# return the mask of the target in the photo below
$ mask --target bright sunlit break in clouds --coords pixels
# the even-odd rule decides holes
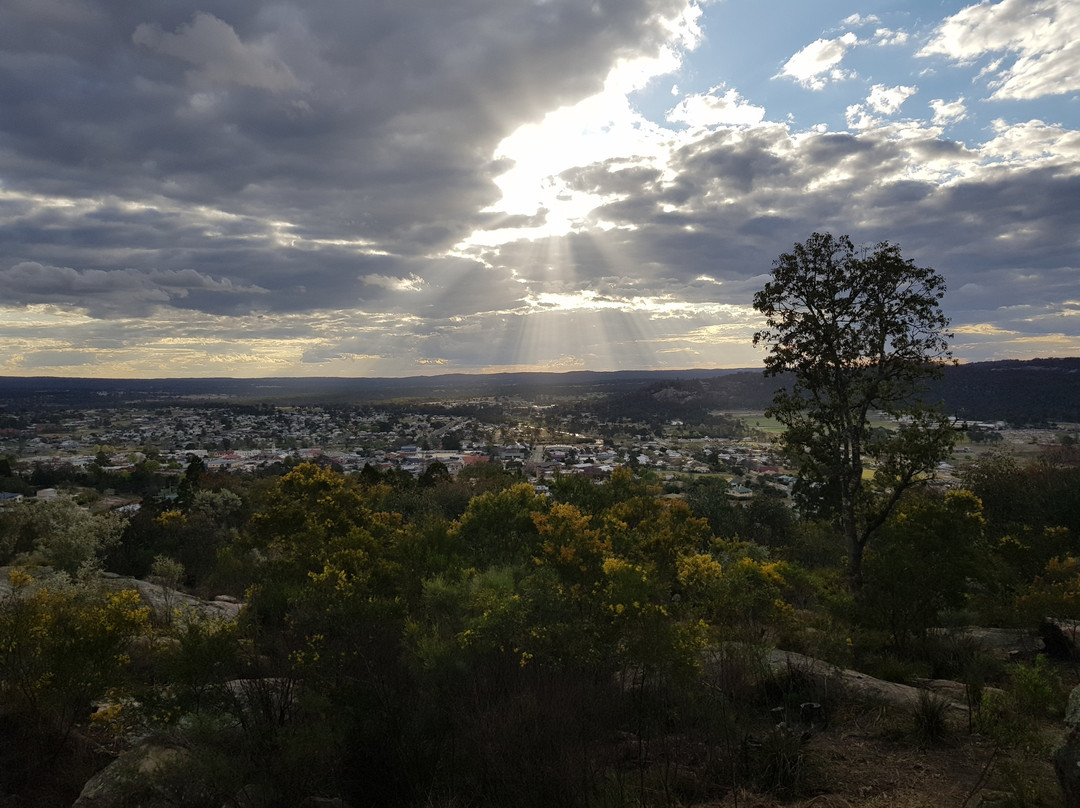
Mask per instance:
[[[759,322],[750,304],[777,255],[818,230],[849,234],[857,244],[897,241],[906,256],[945,275],[957,356],[966,361],[1080,354],[1080,5],[1070,0],[910,3],[901,10],[788,0],[769,4],[672,0],[475,0],[465,3],[383,0],[136,4],[87,0],[8,0],[0,36],[0,375],[160,376],[399,376],[465,371],[752,367],[762,363],[750,340]]]

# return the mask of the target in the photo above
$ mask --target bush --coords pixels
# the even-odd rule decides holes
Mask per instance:
[[[921,690],[917,701],[912,708],[913,733],[916,740],[921,746],[930,746],[938,744],[948,739],[951,734],[948,718],[948,713],[950,706],[947,701],[926,690]]]
[[[809,793],[815,789],[819,776],[818,767],[805,750],[805,738],[800,730],[782,724],[775,727],[757,743],[747,743],[744,757],[747,767],[748,779],[758,788],[782,798],[793,798]]]
[[[1015,700],[1018,711],[1032,716],[1059,717],[1063,714],[1067,695],[1060,674],[1046,657],[1040,653],[1031,665],[1020,663],[1009,673],[1009,691]]]

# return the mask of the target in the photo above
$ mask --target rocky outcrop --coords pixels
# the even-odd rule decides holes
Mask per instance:
[[[87,782],[71,808],[127,808],[136,804],[142,808],[177,808],[187,801],[178,787],[178,774],[189,757],[188,751],[177,747],[148,742],[127,750]]]
[[[110,573],[102,573],[99,578],[103,586],[111,590],[136,590],[145,604],[151,608],[154,620],[158,622],[168,622],[175,610],[191,609],[204,616],[233,620],[238,616],[244,605],[239,600],[230,596],[220,595],[208,601],[177,590],[136,578],[120,576]],[[14,592],[9,575],[17,567],[5,566],[0,568],[0,599]],[[24,568],[36,579],[45,581],[59,574],[46,567]]]
[[[113,576],[104,576],[104,580],[110,588],[123,589],[133,589],[139,592],[140,598],[151,608],[155,621],[168,621],[176,610],[190,609],[204,616],[231,620],[238,616],[243,606],[238,600],[229,596],[218,596],[211,600],[206,600],[157,584],[136,578]]]
[[[879,700],[893,706],[904,707],[913,707],[918,704],[921,694],[929,690],[945,700],[954,709],[966,711],[967,705],[961,695],[963,684],[952,683],[956,687],[948,687],[938,680],[933,680],[922,687],[881,680],[854,670],[844,669],[824,661],[793,652],[774,649],[768,652],[766,660],[769,667],[778,672],[795,672],[818,682],[825,688],[838,687],[849,693]]]

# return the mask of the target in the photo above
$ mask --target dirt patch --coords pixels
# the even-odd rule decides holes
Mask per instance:
[[[966,717],[953,716],[948,740],[920,748],[911,731],[912,720],[908,711],[864,705],[844,707],[844,714],[833,717],[829,727],[809,737],[803,746],[804,764],[812,772],[806,780],[812,785],[800,797],[786,798],[742,788],[721,800],[698,804],[697,808],[898,808],[1004,808],[1008,806],[1042,806],[1058,808],[1063,805],[1048,749],[1029,751],[999,749],[989,738],[968,732]],[[1057,728],[1049,721],[1045,728],[1049,747]]]

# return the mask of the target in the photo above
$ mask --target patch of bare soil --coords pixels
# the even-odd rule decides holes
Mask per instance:
[[[825,729],[809,737],[802,748],[804,776],[798,795],[783,796],[744,789],[729,793],[722,800],[699,804],[696,808],[930,808],[1061,808],[1063,801],[1054,773],[1049,750],[1057,730],[1051,721],[1046,726],[1047,748],[1033,752],[999,749],[988,738],[968,731],[966,715],[951,716],[949,737],[934,744],[922,746],[916,741],[909,711],[863,705],[846,707]]]

